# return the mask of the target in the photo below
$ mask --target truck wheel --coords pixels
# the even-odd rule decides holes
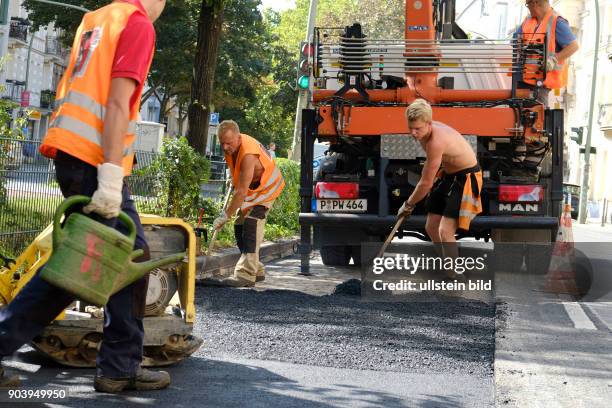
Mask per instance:
[[[375,248],[373,245],[378,242],[373,241],[366,249],[365,257],[362,250],[362,245],[355,245],[351,247],[351,254],[353,261],[353,266],[357,267],[361,267],[365,263],[367,265],[371,265],[376,254],[373,250]],[[367,259],[363,259],[364,257]]]
[[[533,274],[546,274],[549,268],[552,254],[552,244],[526,244],[525,261],[528,273]]]
[[[494,257],[493,259],[494,271],[499,272],[520,273],[522,269],[525,250],[524,244],[516,243],[495,243]]]
[[[351,246],[323,246],[320,251],[321,257],[324,265],[329,266],[348,266],[351,256]]]
[[[362,254],[361,247],[360,245],[356,245],[351,247],[351,253],[353,261],[353,265],[357,267],[361,266],[362,264]]]

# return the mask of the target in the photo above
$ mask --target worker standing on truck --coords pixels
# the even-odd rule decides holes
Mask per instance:
[[[238,211],[238,216],[234,225],[235,239],[242,255],[235,267],[233,276],[220,280],[208,279],[207,284],[224,286],[241,287],[253,286],[257,282],[265,279],[264,265],[259,261],[259,249],[263,240],[264,230],[267,215],[275,200],[281,193],[285,185],[283,176],[266,148],[254,138],[245,134],[241,134],[237,122],[230,120],[225,120],[218,126],[218,138],[225,155],[226,162],[231,172],[234,189],[233,196],[227,209],[218,217],[214,221],[214,228],[218,230]]]
[[[432,108],[424,99],[417,99],[406,109],[406,117],[411,135],[419,142],[426,154],[426,159],[420,179],[412,193],[398,211],[398,217],[410,215],[417,204],[429,194],[426,206],[427,210],[426,232],[434,244],[441,244],[443,256],[455,258],[458,256],[455,235],[458,228],[468,230],[471,220],[482,211],[480,193],[482,186],[482,174],[473,149],[462,135],[452,128],[440,122],[432,122]],[[457,277],[454,271],[448,271],[449,277]]]
[[[144,250],[144,255],[135,261],[149,260],[149,251],[142,226],[124,179],[131,171],[134,160],[133,144],[135,137],[135,127],[139,114],[141,93],[151,65],[155,43],[155,31],[152,23],[160,16],[165,6],[166,0],[117,0],[112,3],[85,15],[76,33],[67,70],[58,86],[56,104],[49,130],[40,148],[42,154],[54,160],[58,184],[64,196],[83,195],[92,197],[90,203],[80,210],[96,220],[127,235],[126,227],[118,223],[116,218],[121,210],[127,213],[138,227],[135,248]],[[150,371],[141,368],[144,334],[143,323],[148,277],[144,277],[113,295],[105,306],[103,337],[97,356],[94,389],[104,392],[118,392],[129,389],[150,390],[165,388],[170,384],[170,377],[165,371]],[[48,283],[37,274],[19,293],[9,305],[0,311],[0,359],[11,354],[42,331],[59,314],[74,301],[74,296]],[[19,386],[19,377],[5,376],[0,367],[0,387]]]
[[[567,60],[580,48],[576,39],[570,28],[568,21],[556,13],[550,5],[548,0],[527,0],[525,4],[530,13],[516,31],[514,36],[515,40],[521,38],[524,43],[535,43],[543,41],[545,34],[547,39],[547,50],[548,54],[546,64],[547,69],[546,78],[541,87],[537,87],[537,79],[531,77],[534,75],[517,73],[518,88],[527,88],[533,90],[538,101],[548,106],[548,98],[550,90],[562,88],[567,85],[568,67]]]

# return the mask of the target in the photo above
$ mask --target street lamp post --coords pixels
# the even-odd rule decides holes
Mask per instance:
[[[594,57],[592,73],[592,79],[589,111],[588,120],[588,127],[585,148],[584,158],[585,162],[584,166],[583,179],[581,188],[580,201],[579,221],[582,225],[586,223],[587,215],[587,204],[590,170],[590,159],[591,141],[593,122],[593,114],[596,88],[597,78],[598,55],[600,30],[599,5],[598,0],[594,0],[595,6],[595,38]]]
[[[300,88],[296,108],[296,113],[293,138],[291,149],[291,156],[288,158],[299,162],[301,147],[301,139],[300,135],[301,131],[301,126],[302,110],[308,106],[308,98],[309,94],[312,90],[312,83],[309,83],[309,89],[301,90]],[[308,42],[312,41],[314,30],[314,23],[316,18],[317,6],[317,0],[310,0],[309,12],[309,16],[307,24],[307,31],[305,41]]]

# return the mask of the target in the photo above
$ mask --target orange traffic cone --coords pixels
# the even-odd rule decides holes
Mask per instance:
[[[546,275],[543,289],[545,292],[562,294],[579,295],[580,292],[576,284],[575,261],[575,256],[574,243],[572,229],[571,208],[571,204],[565,204],[564,210],[560,220],[560,226],[557,235],[557,239],[554,245],[547,275]]]

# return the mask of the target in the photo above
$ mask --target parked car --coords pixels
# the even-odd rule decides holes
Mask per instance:
[[[325,154],[329,148],[329,145],[325,143],[314,143],[313,166],[313,174],[315,178],[320,168],[322,160],[325,156]]]

